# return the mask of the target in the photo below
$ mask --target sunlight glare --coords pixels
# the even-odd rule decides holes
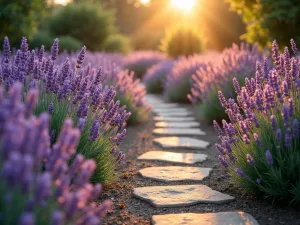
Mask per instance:
[[[171,0],[171,6],[178,9],[185,11],[183,12],[188,12],[192,10],[196,4],[196,0]]]
[[[142,4],[146,5],[150,3],[150,0],[140,0],[141,4]]]
[[[63,5],[67,5],[71,0],[54,0],[54,3],[57,4]]]

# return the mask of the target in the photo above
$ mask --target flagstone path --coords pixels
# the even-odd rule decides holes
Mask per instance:
[[[182,208],[188,206],[198,204],[226,204],[235,200],[232,196],[216,191],[205,185],[201,184],[201,181],[209,176],[213,168],[191,167],[194,163],[207,161],[210,158],[205,154],[200,154],[195,151],[200,150],[206,150],[211,143],[201,140],[201,136],[205,135],[205,132],[200,129],[200,124],[192,117],[193,113],[184,108],[180,104],[167,103],[153,95],[147,95],[148,103],[153,107],[153,111],[157,116],[153,118],[156,122],[156,127],[153,131],[153,135],[163,136],[154,139],[154,143],[159,145],[167,151],[149,151],[138,157],[138,160],[143,160],[160,161],[165,162],[165,166],[143,168],[139,172],[144,179],[152,179],[161,182],[162,186],[151,186],[134,188],[133,193],[134,197],[144,200],[154,207],[161,208],[177,207]],[[198,213],[164,214],[166,215],[152,215],[152,225],[258,225],[258,223],[250,214],[239,212]],[[171,185],[173,181],[179,182],[192,181],[197,182],[192,185],[180,184],[182,185]],[[192,152],[176,152],[180,149],[185,149]],[[172,164],[181,164],[176,167]],[[167,182],[169,185],[162,185]]]

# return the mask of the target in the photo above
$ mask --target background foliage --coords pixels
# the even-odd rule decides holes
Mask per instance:
[[[238,13],[243,17],[243,20],[246,25],[247,32],[241,37],[251,43],[258,42],[261,46],[265,46],[269,43],[275,39],[281,47],[282,46],[287,45],[292,37],[296,41],[300,41],[300,31],[298,27],[300,23],[300,1],[296,0],[262,0],[258,1],[248,0],[227,0],[230,4],[232,9]]]
[[[41,20],[46,14],[49,9],[47,5],[46,0],[28,0],[24,1],[14,0],[1,0],[0,3],[0,38],[2,41],[5,36],[10,36],[11,43],[14,47],[20,44],[20,40],[22,36],[26,36],[30,39],[36,31]]]

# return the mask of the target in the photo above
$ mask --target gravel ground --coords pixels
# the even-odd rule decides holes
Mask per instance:
[[[214,169],[210,177],[200,183],[207,185],[213,189],[232,196],[237,200],[230,203],[221,205],[207,204],[198,204],[193,206],[176,208],[162,208],[158,209],[153,207],[149,204],[132,196],[133,188],[137,187],[167,185],[167,184],[142,177],[138,174],[138,170],[147,167],[157,166],[176,165],[176,164],[161,162],[145,162],[136,160],[139,155],[151,150],[163,150],[159,146],[153,145],[152,140],[153,140],[152,131],[154,127],[154,122],[151,118],[148,123],[128,128],[127,138],[120,148],[126,153],[126,162],[119,168],[120,178],[116,183],[105,187],[101,199],[111,199],[114,205],[105,218],[103,224],[108,225],[131,225],[135,224],[142,225],[149,225],[151,220],[152,215],[172,213],[182,213],[186,212],[195,213],[218,212],[231,211],[243,211],[249,213],[256,218],[260,225],[300,225],[300,208],[293,208],[286,206],[265,201],[261,199],[257,199],[254,195],[248,194],[244,194],[242,190],[235,187],[228,183],[226,176],[219,165],[217,158],[218,153],[213,144],[207,150],[199,151],[190,150],[188,151],[175,150],[178,152],[196,152],[208,154],[209,158],[206,162],[197,164],[194,166],[210,167]],[[202,123],[200,128],[207,133],[201,139],[213,143],[218,141],[212,126],[207,124]],[[195,184],[200,182],[174,182],[168,185]],[[186,107],[192,110],[191,106],[187,105]]]

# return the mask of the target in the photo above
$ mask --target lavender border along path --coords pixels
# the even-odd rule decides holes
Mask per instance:
[[[212,170],[211,168],[185,166],[185,164],[191,164],[200,163],[206,160],[209,160],[206,154],[195,153],[195,151],[204,150],[211,144],[193,136],[200,137],[206,133],[201,131],[198,124],[189,111],[177,104],[166,103],[161,99],[155,96],[151,95],[148,99],[153,108],[153,112],[159,115],[154,118],[157,122],[153,133],[162,137],[154,139],[154,143],[158,144],[164,149],[172,149],[174,152],[162,151],[149,151],[138,157],[139,160],[148,160],[161,161],[165,162],[166,166],[144,168],[139,171],[140,175],[146,179],[151,179],[162,182],[167,183],[175,181],[179,182],[186,181],[193,181],[200,184],[186,185],[153,186],[134,188],[133,196],[147,202],[153,206],[158,208],[175,207],[184,207],[201,203],[204,204],[226,204],[235,200],[232,196],[216,191],[205,185],[201,184],[202,180],[209,176]],[[152,225],[222,225],[258,225],[257,221],[249,214],[242,212],[219,212],[217,213],[189,213],[156,215],[152,215]],[[175,152],[184,149],[189,149],[194,153],[187,153]],[[167,165],[170,163],[179,163],[184,165],[178,166]]]

